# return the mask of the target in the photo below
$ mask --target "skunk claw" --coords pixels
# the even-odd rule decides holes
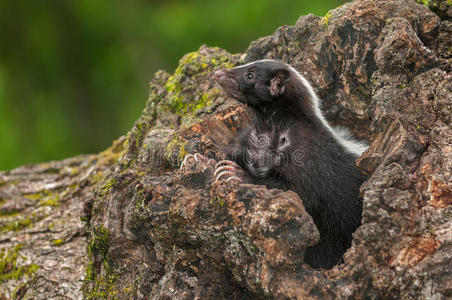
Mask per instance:
[[[215,166],[217,162],[213,159],[209,159],[207,163],[211,166],[214,167]]]
[[[194,159],[196,163],[202,162],[207,164],[211,167],[213,168],[215,166],[216,162],[215,160],[209,158],[198,153],[193,153],[195,154],[187,154],[184,159],[180,166],[180,170],[181,170],[185,167],[186,167],[190,159]]]
[[[215,181],[225,180],[226,181],[230,181],[234,179],[241,183],[246,176],[246,174],[240,166],[236,163],[232,161],[227,160],[223,160],[216,164],[214,173],[215,179]]]
[[[234,179],[238,180],[239,183],[243,181],[238,177],[236,176],[231,176],[233,177],[228,177],[230,178],[226,179],[226,181],[230,181]]]
[[[217,176],[218,173],[222,171],[229,171],[233,172],[238,170],[234,167],[225,165],[226,166],[221,166],[216,169],[214,173],[214,176]]]
[[[229,165],[237,168],[241,168],[237,165],[238,164],[234,162],[229,160],[223,160],[219,162],[218,162],[215,167],[216,168],[217,168],[222,165]]]
[[[182,170],[185,165],[186,165],[189,158],[193,157],[193,155],[191,154],[187,154],[184,159],[182,163],[181,162],[180,170]]]
[[[195,161],[204,161],[205,159],[205,157],[197,153],[195,153],[194,156]]]
[[[222,177],[226,175],[236,176],[235,175],[235,173],[231,171],[223,171],[219,173],[216,177],[216,181],[219,181],[221,178]]]

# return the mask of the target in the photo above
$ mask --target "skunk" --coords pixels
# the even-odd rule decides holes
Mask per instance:
[[[280,61],[267,59],[257,61],[231,69],[214,72],[214,77],[227,95],[247,105],[253,114],[252,124],[243,130],[228,149],[228,160],[219,163],[215,172],[217,179],[237,179],[242,182],[264,185],[270,188],[295,191],[300,197],[307,211],[312,217],[320,233],[320,242],[306,251],[304,261],[312,267],[329,269],[340,262],[345,251],[351,246],[352,234],[361,223],[362,202],[359,196],[359,188],[366,178],[356,169],[355,160],[366,150],[366,145],[351,139],[342,131],[337,131],[330,126],[321,112],[318,98],[309,82],[291,66]]]

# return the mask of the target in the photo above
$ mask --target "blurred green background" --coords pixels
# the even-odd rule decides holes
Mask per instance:
[[[332,0],[275,1],[265,0],[251,1],[235,0],[185,1],[179,0],[155,1],[135,0],[123,1],[101,0],[0,0],[0,170],[10,169],[23,164],[61,159],[83,153],[95,153],[107,148],[113,140],[128,131],[139,116],[147,98],[148,82],[159,68],[172,73],[184,54],[198,49],[201,44],[221,47],[233,53],[244,52],[251,41],[274,32],[278,26],[295,23],[299,16],[311,13],[321,16],[346,1]]]

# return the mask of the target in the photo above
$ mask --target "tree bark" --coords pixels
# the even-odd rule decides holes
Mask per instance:
[[[142,114],[128,134],[114,142],[111,148],[97,155],[87,155],[56,162],[26,166],[0,173],[0,294],[2,298],[32,298],[239,299],[291,298],[296,299],[379,298],[398,299],[444,299],[452,297],[452,75],[452,23],[446,9],[438,16],[425,6],[409,0],[363,0],[345,4],[329,12],[325,17],[303,16],[292,26],[279,27],[274,34],[251,43],[245,54],[232,55],[221,49],[203,46],[197,51],[184,56],[173,75],[158,71],[150,84],[150,96]],[[364,205],[362,225],[355,232],[352,246],[344,256],[344,263],[329,270],[313,270],[303,263],[304,250],[318,241],[318,231],[297,194],[253,185],[214,182],[212,164],[190,158],[181,170],[180,163],[188,153],[199,153],[216,160],[224,158],[223,149],[248,122],[246,108],[223,95],[213,80],[211,72],[262,58],[277,58],[289,63],[310,81],[323,102],[323,110],[331,123],[348,127],[359,137],[368,141],[371,146],[356,163],[369,177],[360,190]]]

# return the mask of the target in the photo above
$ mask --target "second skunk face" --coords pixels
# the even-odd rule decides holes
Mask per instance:
[[[262,178],[268,176],[271,172],[275,172],[277,168],[287,164],[287,156],[285,150],[289,144],[288,136],[284,135],[280,135],[274,132],[266,132],[258,134],[254,128],[250,133],[247,146],[246,144],[244,162],[248,170],[253,176]]]
[[[265,131],[257,132],[256,129],[252,129],[247,136],[245,141],[242,145],[242,149],[238,150],[243,154],[243,164],[252,176],[262,178],[269,176],[272,173],[278,173],[278,170],[288,164],[289,157],[289,153],[288,149],[290,145],[288,131],[282,132],[277,132],[271,129]]]
[[[281,62],[274,60],[261,60],[252,63],[236,67],[232,69],[222,70],[215,72],[215,79],[226,93],[231,97],[243,103],[253,106],[260,106],[272,102],[274,98],[282,95],[285,89],[285,85],[289,79],[290,71],[287,65]]]

